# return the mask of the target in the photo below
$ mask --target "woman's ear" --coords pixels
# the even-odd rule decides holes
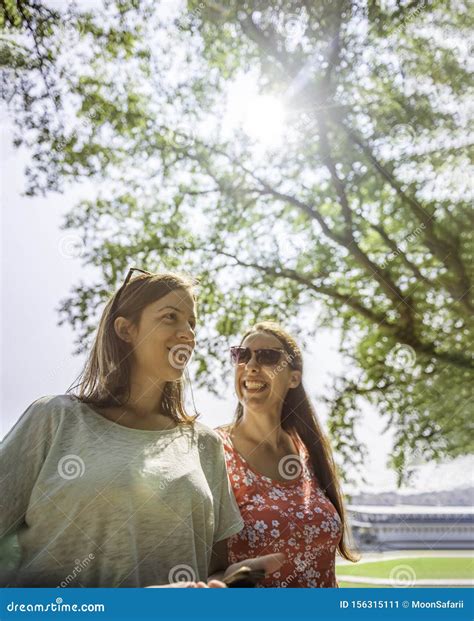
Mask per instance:
[[[123,317],[117,317],[114,322],[114,328],[115,332],[120,339],[128,343],[132,343],[133,339],[132,331],[133,325],[130,321]]]
[[[295,388],[300,385],[302,379],[302,375],[301,371],[294,370],[296,371],[291,371],[290,382],[289,387],[291,388]]]

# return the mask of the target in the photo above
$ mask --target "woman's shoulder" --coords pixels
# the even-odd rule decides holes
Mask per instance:
[[[233,450],[233,446],[231,438],[231,432],[232,424],[226,424],[216,428],[215,431],[221,439],[227,452],[231,451]]]
[[[31,403],[25,411],[31,414],[55,417],[66,411],[74,410],[83,406],[82,402],[72,395],[66,394],[58,394],[54,395],[48,395],[40,397]]]
[[[58,395],[48,395],[40,397],[36,399],[28,405],[25,411],[25,414],[36,415],[53,415],[61,410],[72,407],[74,403],[73,398],[69,395],[62,394]]]
[[[220,434],[215,430],[202,423],[196,421],[194,424],[194,428],[197,433],[199,437],[199,441],[207,441],[213,444],[217,447],[220,447],[222,444],[222,438]]]
[[[228,431],[232,425],[225,425],[212,429],[199,423],[194,423],[199,432],[199,438],[200,448],[209,448],[209,445],[212,444],[212,448],[220,453],[222,450],[226,460],[231,452],[232,454],[232,445]],[[204,451],[204,453],[208,452],[212,451]]]
[[[88,409],[88,406],[75,396],[70,394],[56,394],[54,395],[48,395],[40,397],[31,403],[25,411],[22,417],[31,420],[35,420],[38,424],[49,422],[57,427],[62,422],[68,422],[68,426],[81,419],[81,415],[83,411]]]
[[[6,437],[7,441],[14,441],[18,438],[20,439],[27,436],[32,438],[37,437],[47,438],[52,436],[56,431],[60,425],[66,411],[74,406],[69,395],[47,395],[38,398],[28,405],[20,417],[8,433]]]
[[[54,395],[48,395],[40,397],[31,403],[30,407],[34,407],[38,409],[44,408],[59,407],[67,407],[78,401],[72,395],[66,394],[56,394]]]
[[[226,424],[215,428],[215,431],[224,442],[224,443],[228,442],[230,434],[231,426],[230,424]]]
[[[218,472],[216,465],[221,463],[224,464],[226,460],[226,453],[227,449],[222,437],[218,432],[199,422],[195,422],[193,426],[195,437],[195,443],[198,447],[201,464],[206,472],[213,478]]]

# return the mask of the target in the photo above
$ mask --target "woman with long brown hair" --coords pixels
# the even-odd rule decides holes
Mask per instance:
[[[235,389],[239,401],[233,423],[217,429],[224,442],[227,467],[234,493],[244,521],[244,529],[228,538],[229,560],[236,563],[245,557],[282,551],[288,559],[280,570],[265,579],[259,586],[272,587],[336,587],[335,560],[337,550],[347,560],[356,560],[356,555],[350,550],[344,504],[330,445],[320,426],[302,382],[303,364],[301,351],[294,339],[276,323],[262,321],[245,334],[239,346],[231,348],[231,357],[235,367]]]
[[[227,538],[242,529],[242,521],[228,482],[222,443],[218,435],[187,414],[183,402],[183,372],[195,345],[196,308],[192,281],[176,274],[142,272],[132,279],[133,268],[118,291],[108,301],[101,317],[92,350],[80,380],[67,394],[40,398],[30,406],[4,440],[0,454],[2,512],[0,519],[0,537],[17,532],[21,553],[20,563],[14,574],[2,577],[3,586],[51,586],[130,587],[153,586],[224,587],[220,580],[207,581],[210,574],[222,579],[237,567],[228,567]],[[251,568],[272,572],[281,565],[281,554],[248,561]]]

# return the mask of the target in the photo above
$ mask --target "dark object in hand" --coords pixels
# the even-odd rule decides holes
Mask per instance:
[[[265,569],[251,569],[248,567],[242,567],[222,580],[228,588],[252,588],[256,586],[259,581],[266,577]]]

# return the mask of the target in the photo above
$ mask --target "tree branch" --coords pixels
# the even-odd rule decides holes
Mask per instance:
[[[394,240],[393,241],[385,230],[382,225],[374,224],[370,223],[370,227],[377,232],[382,239],[390,250],[400,257],[403,262],[410,271],[420,280],[431,286],[435,285],[433,282],[423,275],[417,266],[409,260],[405,253],[402,251],[400,249]]]
[[[344,294],[330,287],[319,285],[293,270],[279,266],[266,266],[253,262],[245,261],[222,249],[214,246],[213,250],[216,254],[230,258],[238,265],[257,270],[275,278],[283,277],[302,285],[315,292],[332,298],[350,307],[376,325],[381,328],[383,332],[412,347],[416,352],[428,355],[443,362],[452,364],[463,369],[471,369],[474,365],[470,358],[454,352],[440,352],[433,343],[423,343],[413,334],[407,334],[406,330],[397,324],[390,323],[385,316],[376,313],[363,305],[361,301],[350,295]]]
[[[402,200],[411,210],[419,221],[423,224],[424,238],[426,246],[438,260],[457,276],[457,284],[445,279],[446,286],[455,299],[459,301],[468,311],[472,312],[474,308],[469,298],[466,294],[472,287],[464,265],[455,246],[438,237],[434,229],[434,219],[415,198],[407,194],[393,175],[377,158],[371,149],[354,130],[337,120],[338,125],[343,128],[351,142],[357,145],[375,168],[391,186]]]
[[[414,320],[408,297],[403,295],[403,293],[390,277],[386,270],[382,269],[366,255],[354,239],[353,230],[353,215],[348,200],[344,183],[338,174],[335,163],[331,155],[326,124],[324,116],[322,113],[318,119],[322,159],[329,171],[342,212],[346,227],[345,236],[345,246],[355,259],[371,276],[373,275],[389,299],[396,304],[397,309],[402,301],[400,313],[407,329],[413,330]]]

